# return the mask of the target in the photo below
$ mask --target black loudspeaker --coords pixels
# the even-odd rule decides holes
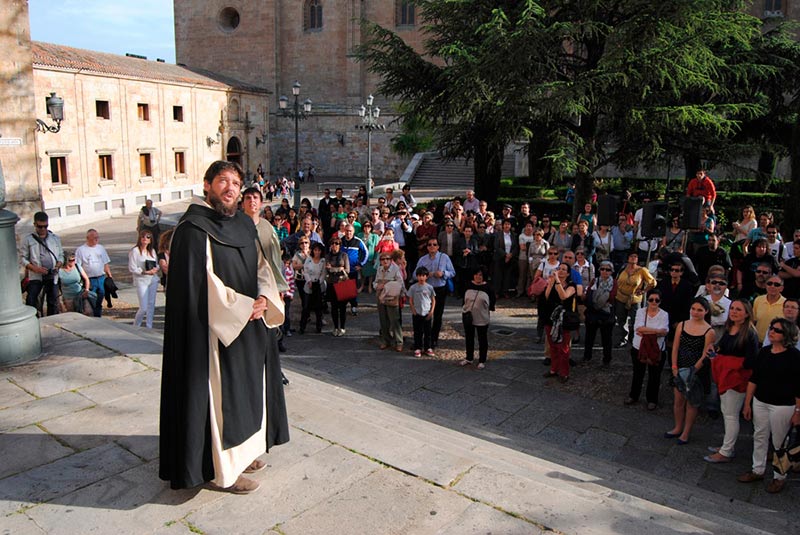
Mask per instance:
[[[641,224],[641,233],[644,238],[660,238],[666,236],[667,208],[666,202],[650,202],[644,204]]]
[[[680,201],[681,210],[680,227],[682,229],[699,229],[704,226],[703,215],[703,210],[704,198],[699,196],[695,197],[687,197],[683,196]]]
[[[598,226],[613,226],[617,224],[617,208],[619,197],[612,195],[603,195],[598,198],[597,211],[597,222]]]

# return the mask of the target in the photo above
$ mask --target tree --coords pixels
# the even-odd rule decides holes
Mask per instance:
[[[731,92],[725,84],[760,69],[759,64],[734,62],[727,50],[747,50],[759,32],[759,21],[743,12],[743,0],[674,0],[666,3],[647,0],[418,0],[416,4],[427,24],[423,54],[415,52],[390,30],[367,24],[367,38],[358,55],[382,78],[380,91],[409,105],[413,112],[430,118],[439,148],[447,155],[474,158],[476,186],[483,198],[492,201],[497,191],[502,150],[511,140],[536,137],[532,146],[550,141],[543,158],[576,177],[576,208],[589,199],[597,170],[608,164],[626,167],[662,159],[668,150],[665,141],[697,131],[710,138],[727,139],[734,135],[743,119],[763,112],[759,105]]]

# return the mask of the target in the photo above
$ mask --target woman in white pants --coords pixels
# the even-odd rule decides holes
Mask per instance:
[[[712,375],[720,393],[720,404],[724,422],[725,433],[722,446],[708,448],[714,453],[703,458],[707,463],[726,463],[731,461],[734,455],[734,449],[740,427],[740,414],[744,403],[748,381],[752,372],[751,368],[759,351],[758,336],[752,321],[752,308],[749,302],[744,300],[735,300],[729,304],[728,317],[724,325],[724,329],[715,347],[716,357],[711,360]]]
[[[748,384],[743,413],[746,420],[752,420],[754,427],[753,439],[754,443],[752,469],[738,477],[738,482],[747,483],[762,480],[766,468],[769,438],[771,433],[773,446],[776,450],[780,448],[787,433],[792,426],[800,425],[800,352],[795,347],[800,332],[795,324],[783,318],[775,318],[770,323],[768,335],[771,345],[761,349],[753,367],[753,373]],[[784,489],[786,476],[776,471],[766,489],[770,493],[777,493]]]
[[[128,268],[132,275],[134,287],[136,288],[139,303],[139,307],[133,324],[138,328],[142,323],[146,316],[146,327],[150,329],[153,327],[153,319],[155,308],[155,303],[159,280],[157,275],[158,271],[157,255],[153,243],[153,234],[148,230],[141,230],[138,235],[137,244],[130,250]]]

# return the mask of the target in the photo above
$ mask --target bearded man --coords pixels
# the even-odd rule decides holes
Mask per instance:
[[[204,177],[205,201],[198,201],[189,207],[176,228],[171,242],[170,283],[167,288],[161,395],[160,446],[160,477],[175,489],[193,487],[207,482],[213,488],[239,494],[247,494],[258,489],[259,483],[242,475],[263,469],[266,463],[258,458],[271,446],[289,441],[287,416],[279,361],[269,356],[277,355],[276,341],[269,336],[269,328],[283,324],[283,305],[272,270],[261,251],[255,226],[248,216],[236,210],[245,174],[237,163],[217,161],[210,166]]]

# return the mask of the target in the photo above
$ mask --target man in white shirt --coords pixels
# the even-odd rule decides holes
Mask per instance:
[[[94,291],[97,296],[96,301],[93,305],[93,312],[95,317],[101,317],[103,300],[105,296],[105,291],[104,286],[106,277],[112,278],[110,267],[110,258],[105,248],[99,244],[99,233],[94,229],[88,229],[86,236],[86,243],[77,248],[75,252],[76,261],[78,265],[86,274],[89,278],[90,282],[90,291]]]
[[[480,212],[480,201],[476,198],[473,190],[467,190],[465,199],[463,205],[465,212],[472,210],[476,212]]]
[[[417,202],[411,193],[411,186],[405,183],[402,188],[402,192],[400,197],[400,201],[401,200],[405,202],[406,206],[409,210],[413,209],[417,206]]]

